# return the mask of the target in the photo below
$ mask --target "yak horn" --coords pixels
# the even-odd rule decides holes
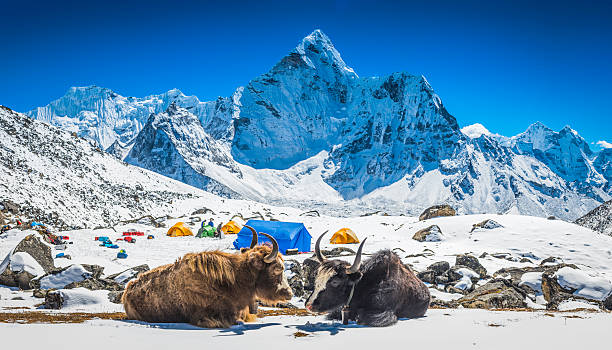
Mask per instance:
[[[257,245],[258,241],[258,237],[257,233],[255,229],[247,225],[243,226],[245,227],[252,231],[252,239],[249,250],[250,249],[254,248]]]
[[[362,250],[364,244],[367,239],[367,236],[362,242],[359,247],[353,264],[348,270],[347,268],[347,274],[351,274],[357,272],[359,269],[361,264],[361,260]]]
[[[261,232],[260,234],[261,234],[268,238],[271,242],[273,246],[273,249],[271,253],[265,257],[264,258],[264,262],[267,263],[271,263],[275,261],[279,251],[279,247],[277,241],[270,235],[266,233]]]
[[[319,236],[319,237],[316,242],[315,246],[315,250],[316,256],[320,263],[322,263],[326,260],[325,256],[321,253],[320,248],[320,242],[322,238],[329,230],[328,230]]]

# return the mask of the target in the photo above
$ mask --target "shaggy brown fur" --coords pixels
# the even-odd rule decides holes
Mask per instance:
[[[143,274],[128,284],[122,298],[125,310],[128,318],[151,322],[186,322],[197,326],[209,328],[226,328],[240,321],[248,322],[254,320],[254,316],[249,311],[249,307],[255,304],[256,298],[267,301],[276,302],[287,300],[292,297],[292,292],[286,281],[282,256],[278,254],[276,261],[268,264],[263,260],[273,249],[268,246],[257,246],[252,249],[247,249],[236,254],[232,254],[216,251],[187,254],[174,263],[158,267]]]

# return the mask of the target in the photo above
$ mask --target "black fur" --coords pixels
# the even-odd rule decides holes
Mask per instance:
[[[398,256],[389,250],[381,250],[365,261],[360,268],[361,279],[357,279],[353,297],[349,305],[349,319],[355,320],[360,324],[382,327],[391,325],[397,322],[398,318],[412,318],[424,316],[429,306],[430,296],[428,288],[415,275],[412,271],[404,266]],[[342,318],[340,310],[347,299],[350,291],[351,282],[349,281],[344,269],[349,264],[337,260],[333,261],[326,261],[320,268],[333,267],[338,274],[332,278],[344,279],[344,283],[336,288],[331,288],[329,281],[324,290],[311,302],[310,297],[306,304],[311,304],[314,311],[331,311],[327,318],[336,319]]]

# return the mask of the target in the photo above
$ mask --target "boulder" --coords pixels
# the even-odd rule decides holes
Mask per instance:
[[[121,297],[122,299],[123,293],[123,291],[111,291],[110,293],[109,291],[108,298],[110,302],[117,304],[121,304],[122,302]]]
[[[455,216],[456,212],[453,208],[448,205],[435,205],[424,210],[424,212],[419,216],[419,220],[421,221],[437,217],[446,216]]]
[[[470,232],[472,232],[477,229],[486,229],[488,230],[498,228],[503,228],[503,226],[495,221],[491,219],[488,219],[483,221],[476,224],[473,224],[472,228]]]
[[[15,253],[20,252],[24,252],[29,254],[44,270],[47,273],[55,269],[51,247],[42,242],[41,238],[36,234],[32,234],[27,236],[23,240],[19,242],[14,251]]]
[[[59,291],[52,291],[45,294],[45,300],[43,304],[44,308],[49,309],[61,309],[64,303],[64,299],[62,293]]]
[[[9,212],[13,214],[19,214],[20,206],[19,204],[15,203],[10,200],[2,200],[4,201],[0,202],[2,209],[2,211]]]
[[[446,261],[441,261],[428,265],[427,270],[435,272],[435,276],[439,276],[442,275],[447,272],[450,268],[450,264]]]
[[[610,294],[603,302],[604,307],[608,310],[611,310],[612,312],[612,294]]]
[[[64,287],[64,289],[85,288],[91,290],[98,290],[121,291],[125,288],[123,285],[111,280],[100,278],[89,278],[84,280],[70,283]]]
[[[428,227],[418,231],[413,235],[412,239],[416,240],[420,242],[437,242],[442,240],[442,233],[440,228],[436,225],[432,225]]]
[[[465,266],[480,275],[480,278],[485,278],[487,275],[487,271],[480,263],[477,258],[471,255],[467,254],[457,255],[455,265]]]
[[[304,273],[302,268],[299,262],[295,260],[285,260],[285,273],[287,276],[288,282],[293,292],[294,296],[298,297],[302,297],[305,293],[304,288]]]
[[[17,287],[23,290],[30,289],[29,284],[32,279],[37,277],[26,271],[22,271],[18,272],[11,271],[11,269],[7,267],[0,275],[0,285],[11,287]]]
[[[456,305],[468,308],[495,309],[520,308],[525,308],[526,306],[524,293],[519,289],[514,287],[510,281],[503,279],[493,279],[484,285],[477,288],[468,294],[454,302]]]
[[[120,272],[115,274],[110,275],[106,277],[108,280],[112,280],[125,286],[131,280],[135,279],[141,274],[145,272],[151,270],[147,264],[142,264]]]
[[[435,283],[436,283],[435,277],[436,278],[435,272],[430,270],[425,270],[427,271],[424,271],[417,273],[417,277],[422,281],[426,283],[434,284]]]
[[[356,253],[353,249],[345,247],[336,247],[330,250],[323,250],[321,251],[324,256],[329,258],[343,256],[355,255]]]
[[[304,279],[304,291],[314,291],[314,283],[316,275],[317,270],[320,264],[316,258],[312,257],[304,260],[301,267],[302,267]]]

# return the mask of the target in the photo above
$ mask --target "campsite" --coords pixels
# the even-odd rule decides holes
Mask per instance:
[[[0,336],[32,334],[30,344],[49,344],[69,348],[101,332],[113,335],[102,344],[92,344],[93,349],[120,345],[128,338],[130,342],[155,341],[157,348],[164,348],[178,335],[186,346],[206,343],[211,345],[236,346],[272,339],[280,346],[305,347],[344,344],[374,344],[380,335],[401,343],[407,331],[413,344],[427,345],[443,328],[447,336],[437,342],[452,346],[457,344],[479,348],[529,346],[534,338],[562,325],[569,330],[546,340],[550,344],[566,345],[577,341],[571,334],[578,331],[593,340],[609,324],[610,314],[594,299],[612,290],[612,266],[608,263],[610,256],[610,236],[594,235],[587,229],[566,222],[514,215],[463,215],[434,217],[421,220],[417,217],[387,216],[383,213],[354,217],[329,217],[292,208],[274,207],[246,202],[225,200],[221,205],[203,209],[193,205],[184,209],[187,213],[206,212],[161,220],[155,223],[131,223],[112,227],[61,232],[72,241],[61,251],[71,258],[53,257],[54,266],[72,271],[50,280],[63,296],[63,305],[58,309],[48,309],[43,306],[47,299],[33,296],[40,292],[0,286],[1,315],[11,323],[0,323]],[[92,276],[84,269],[94,265],[104,269],[98,274],[122,285],[141,271],[172,262],[189,252],[220,250],[231,252],[250,243],[250,233],[225,234],[221,238],[209,237],[198,238],[194,234],[211,215],[210,209],[218,222],[227,222],[237,212],[248,220],[236,219],[238,228],[248,222],[260,232],[269,232],[278,237],[279,246],[285,253],[285,272],[296,295],[288,304],[275,307],[260,305],[257,320],[251,323],[241,323],[227,329],[204,329],[186,324],[151,324],[125,319],[122,305],[111,301],[118,292],[95,288],[85,282]],[[392,249],[426,281],[429,265],[443,262],[452,267],[462,253],[475,257],[479,265],[470,266],[474,270],[485,268],[487,276],[462,278],[448,285],[427,283],[432,296],[432,305],[424,318],[401,320],[389,330],[327,320],[324,315],[311,313],[304,309],[308,281],[304,273],[313,258],[314,239],[327,230],[327,237],[321,245],[326,256],[351,262],[358,243],[332,244],[337,231],[346,239],[355,236],[359,240],[368,239],[364,248],[365,258],[378,249]],[[532,293],[519,300],[508,298],[503,301],[515,303],[503,308],[492,306],[473,310],[467,301],[458,306],[451,303],[465,297],[466,293],[501,277],[518,279],[531,286]],[[577,267],[575,272],[565,276],[575,289],[575,296],[562,300],[554,310],[547,307],[538,274],[524,271],[543,271],[539,266],[556,267],[559,263]],[[13,229],[0,236],[0,255],[5,256],[25,237],[38,231]],[[414,234],[433,226],[440,227],[435,239],[418,241]],[[68,344],[60,338],[47,339],[44,334],[66,331],[76,340]],[[524,338],[501,344],[498,339],[519,330],[525,334]],[[99,237],[111,240],[118,248],[100,246]],[[43,315],[67,315],[66,319],[58,318],[32,317],[31,312]],[[480,225],[491,228],[481,228],[476,224],[491,220],[499,225]],[[175,234],[173,227],[179,222],[184,234]],[[128,258],[117,258],[118,251],[124,249]],[[516,278],[504,272],[522,271]],[[129,236],[137,238],[134,244],[124,240]],[[575,254],[560,258],[569,249]],[[346,228],[350,228],[353,234],[346,236]],[[56,255],[56,246],[48,244]]]

